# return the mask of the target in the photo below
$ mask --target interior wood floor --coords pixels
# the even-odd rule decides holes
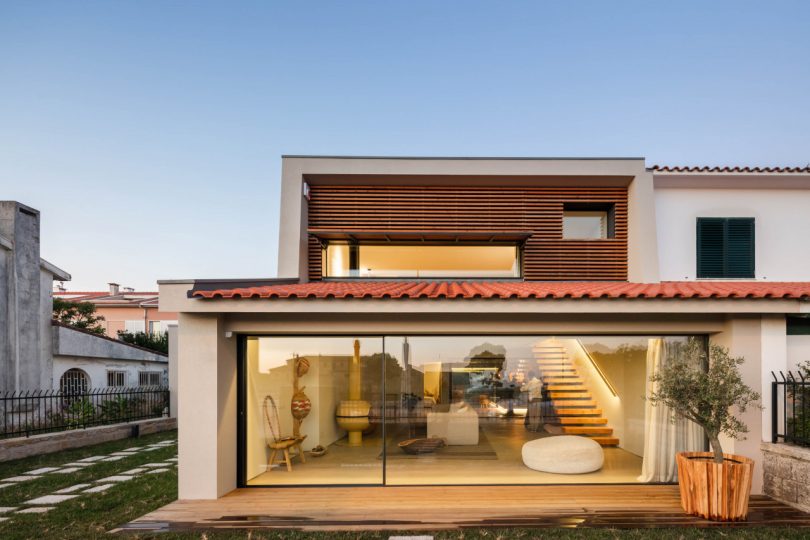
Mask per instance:
[[[183,531],[222,528],[256,528],[319,531],[342,530],[426,530],[489,527],[519,527],[526,528],[559,527],[571,528],[584,527],[635,528],[777,526],[810,527],[810,514],[806,514],[763,496],[752,496],[748,521],[722,524],[686,515],[681,511],[677,486],[649,485],[615,486],[560,486],[332,487],[304,488],[249,488],[236,490],[217,500],[180,500],[146,515],[122,527],[119,531]]]
[[[571,475],[545,473],[529,469],[522,463],[521,450],[524,443],[537,438],[551,436],[545,432],[539,433],[525,431],[522,417],[509,420],[500,419],[493,422],[481,422],[481,432],[486,437],[491,455],[470,459],[441,457],[440,453],[414,457],[406,456],[393,444],[409,437],[405,434],[398,434],[393,442],[388,442],[389,451],[396,454],[387,460],[385,481],[386,485],[465,484],[575,484],[588,483],[599,484],[634,483],[641,472],[642,458],[620,448],[604,447],[605,462],[601,470],[592,473]],[[247,481],[250,486],[292,485],[314,485],[383,484],[382,439],[378,436],[364,437],[363,447],[348,448],[345,438],[329,446],[329,452],[321,457],[307,457],[306,465],[294,460],[292,472],[278,466]]]

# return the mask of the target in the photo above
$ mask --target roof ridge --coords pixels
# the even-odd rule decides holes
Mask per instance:
[[[810,164],[803,166],[713,166],[702,165],[698,166],[664,165],[656,165],[649,167],[653,171],[664,172],[687,173],[750,173],[783,174],[810,173]]]

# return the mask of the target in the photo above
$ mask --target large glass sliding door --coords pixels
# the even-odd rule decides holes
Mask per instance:
[[[697,362],[705,361],[705,337],[693,336],[454,336],[314,337],[248,337],[245,356],[246,388],[246,481],[248,485],[311,484],[508,484],[674,482],[674,452],[682,450],[702,450],[706,443],[694,423],[670,421],[671,411],[650,405],[643,399],[652,389],[648,377],[667,362],[687,357]],[[573,448],[590,444],[591,464],[574,451],[554,450],[561,437],[575,438]],[[284,446],[291,457],[290,469],[284,459]]]

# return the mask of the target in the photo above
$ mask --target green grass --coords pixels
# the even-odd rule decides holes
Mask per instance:
[[[168,503],[176,499],[177,470],[173,468],[168,473],[141,475],[132,480],[115,485],[106,491],[92,495],[88,494],[55,505],[54,509],[44,514],[3,514],[12,519],[0,523],[0,538],[5,540],[18,539],[76,539],[101,538],[107,531]],[[113,462],[100,462],[70,474],[46,474],[37,479],[20,483],[0,490],[0,506],[18,507],[25,501],[80,483],[87,483],[131,469],[146,463],[163,461],[176,455],[177,447],[173,445],[159,450],[138,453]],[[156,442],[176,438],[176,432],[166,432],[133,439],[126,439],[88,447],[28,458],[0,464],[0,479],[20,474],[40,467],[57,466],[95,455],[107,454],[127,448],[144,446]]]
[[[0,523],[0,540],[32,539],[82,539],[109,538],[107,532],[166,504],[176,499],[177,470],[173,469],[167,473],[138,476],[93,496],[85,495],[57,504],[48,514],[8,515],[13,519]],[[222,540],[231,539],[314,540],[325,539],[348,540],[386,540],[392,535],[433,535],[436,540],[581,539],[596,539],[600,540],[653,538],[667,540],[714,539],[738,538],[745,539],[794,539],[810,537],[808,530],[781,528],[697,529],[673,528],[638,530],[583,529],[473,529],[460,531],[414,532],[351,532],[309,533],[289,531],[243,530],[222,530],[181,533],[125,533],[121,538],[168,540],[189,539]],[[22,502],[79,483],[88,483],[151,462],[165,461],[176,453],[176,445],[154,451],[139,453],[114,462],[101,462],[71,474],[47,474],[40,478],[0,490],[0,506],[19,506]],[[177,437],[175,431],[135,438],[0,464],[0,478],[14,476],[40,467],[57,466],[91,456],[111,453],[125,448],[141,446]]]

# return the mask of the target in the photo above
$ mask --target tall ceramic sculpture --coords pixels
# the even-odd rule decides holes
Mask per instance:
[[[295,356],[293,368],[293,395],[291,399],[291,413],[293,417],[293,434],[295,438],[300,438],[300,428],[302,420],[311,412],[311,401],[304,392],[305,387],[299,385],[299,379],[305,375],[309,369],[309,362],[307,358]]]
[[[336,417],[337,422],[340,427],[348,432],[348,440],[349,446],[357,447],[362,446],[362,432],[370,426],[369,417],[370,403],[361,399],[361,383],[360,344],[359,340],[354,340],[354,353],[349,365],[348,399],[341,402],[338,407]]]

